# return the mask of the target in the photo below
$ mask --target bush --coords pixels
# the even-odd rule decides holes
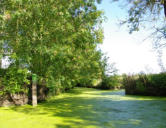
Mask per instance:
[[[27,93],[28,89],[26,86],[27,85],[30,83],[28,79],[27,80],[28,76],[28,71],[27,69],[23,69],[17,68],[13,66],[14,67],[11,67],[7,69],[1,69],[2,72],[0,72],[0,94],[3,95],[7,93],[13,94],[16,93],[23,92]]]
[[[50,96],[52,95],[56,95],[62,93],[60,92],[65,92],[65,91],[70,89],[74,87],[75,87],[76,83],[75,85],[75,81],[64,76],[60,76],[56,78],[55,78],[51,76],[46,80],[46,86],[49,90],[49,94]]]
[[[102,81],[100,85],[99,86],[100,89],[119,89],[123,88],[122,84],[121,83],[121,78],[120,80],[121,77],[117,75],[107,76],[106,74],[102,79]]]
[[[162,96],[166,96],[166,73],[162,73],[160,74],[151,74],[145,75],[147,74],[131,75],[130,76],[124,75],[123,78],[123,83],[125,87],[126,93],[126,94],[130,94],[147,95]]]
[[[161,88],[166,88],[166,73],[162,73],[160,74],[155,74],[149,75],[149,77],[148,78],[152,85],[153,86],[155,86]]]

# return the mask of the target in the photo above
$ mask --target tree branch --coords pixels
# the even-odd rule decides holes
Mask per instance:
[[[164,0],[164,12],[166,18],[166,0]]]

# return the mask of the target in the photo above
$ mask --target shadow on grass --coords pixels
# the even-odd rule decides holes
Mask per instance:
[[[147,128],[166,128],[166,122],[165,124],[166,114],[166,101],[164,100],[149,98],[145,98],[140,99],[140,97],[124,96],[124,91],[107,91],[89,90],[83,90],[78,93],[79,90],[75,91],[73,96],[73,92],[67,93],[67,95],[60,98],[56,98],[44,103],[39,103],[38,107],[34,108],[30,106],[18,107],[12,107],[11,109],[19,113],[23,113],[34,116],[40,115],[55,119],[55,124],[55,128],[82,128],[80,127],[88,128],[92,127],[93,128]],[[61,120],[58,122],[56,120]]]

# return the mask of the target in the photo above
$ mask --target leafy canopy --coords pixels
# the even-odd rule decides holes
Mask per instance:
[[[70,88],[74,86],[81,81],[83,81],[86,79],[96,79],[100,77],[102,68],[101,69],[102,63],[101,59],[102,55],[101,52],[96,50],[97,44],[102,43],[103,36],[103,32],[100,24],[104,21],[102,16],[103,12],[97,10],[95,0],[62,0],[64,1],[56,0],[1,0],[0,7],[0,39],[1,45],[0,49],[4,51],[2,54],[9,57],[11,65],[17,68],[27,69],[31,73],[36,73],[39,79],[39,83],[45,83],[53,92],[58,90],[62,90]]]

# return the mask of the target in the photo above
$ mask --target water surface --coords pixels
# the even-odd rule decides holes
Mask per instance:
[[[104,91],[93,89],[81,88],[77,88],[69,92],[52,98],[46,102],[38,104],[38,107],[34,108],[28,105],[22,107],[0,108],[0,128],[60,128],[166,128],[166,97],[158,97],[136,96],[126,96],[124,90],[116,91]]]

